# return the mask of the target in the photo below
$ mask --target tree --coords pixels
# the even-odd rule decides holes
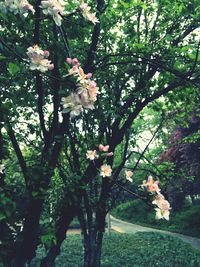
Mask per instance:
[[[105,218],[110,206],[113,189],[116,185],[121,186],[122,170],[126,161],[131,155],[128,151],[128,145],[134,134],[134,122],[145,106],[171,91],[175,97],[177,91],[196,90],[199,84],[198,74],[199,68],[199,44],[197,40],[197,31],[199,23],[199,14],[198,1],[177,1],[173,3],[166,1],[111,1],[98,0],[90,6],[97,12],[96,17],[83,1],[66,1],[64,7],[61,2],[52,1],[54,8],[46,1],[36,0],[31,5],[25,1],[20,1],[21,6],[11,6],[7,0],[1,3],[1,15],[0,19],[2,26],[0,41],[1,65],[1,105],[0,103],[3,143],[7,141],[15,152],[21,171],[20,181],[22,184],[20,193],[25,199],[25,207],[16,220],[7,215],[1,222],[3,226],[14,225],[17,219],[23,225],[23,229],[17,233],[14,244],[1,245],[9,254],[2,255],[6,266],[23,266],[33,259],[41,235],[41,219],[48,209],[48,199],[52,199],[55,181],[59,181],[61,194],[59,198],[60,204],[54,206],[55,245],[53,245],[40,266],[52,266],[64,239],[69,225],[76,214],[79,218],[84,236],[84,266],[100,266],[102,240],[105,229]],[[84,96],[82,91],[77,91],[77,70],[80,61],[83,68],[84,83],[93,73],[96,83],[91,84],[96,91],[93,97]],[[99,144],[109,145],[108,151],[101,151],[100,157],[90,161],[85,156],[88,151],[98,150]],[[99,171],[103,163],[112,167],[112,176],[99,177]],[[10,195],[4,196],[10,184],[10,176],[6,183],[1,186],[1,195],[16,205],[19,200],[12,200]],[[100,94],[95,103],[98,83]],[[5,156],[4,161],[10,162],[9,156]],[[108,156],[106,152],[112,152],[114,156]],[[94,23],[88,24],[83,17]],[[91,109],[94,101],[95,109]],[[18,209],[14,207],[12,214]],[[67,64],[64,57],[68,57]],[[81,88],[86,85],[81,83]],[[75,68],[71,68],[71,62]],[[71,75],[67,75],[69,69]]]

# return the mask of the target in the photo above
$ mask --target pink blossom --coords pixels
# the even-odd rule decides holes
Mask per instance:
[[[87,75],[86,73],[86,78],[90,79],[92,77],[92,73],[88,73]]]
[[[97,99],[97,95],[99,92],[97,87],[95,88],[89,88],[88,93],[89,91],[89,94],[92,99],[92,100],[96,101]]]
[[[169,202],[167,201],[163,195],[159,193],[156,197],[154,201],[151,203],[157,206],[157,208],[155,208],[156,212],[156,218],[159,219],[164,219],[169,220],[170,210],[171,209],[170,206]]]
[[[34,46],[28,48],[26,53],[30,60],[30,69],[33,70],[37,70],[43,72],[47,72],[45,71],[51,70],[54,68],[54,64],[52,64],[50,60],[49,60],[45,58],[49,56],[49,52],[45,50],[44,52],[42,49],[40,49],[38,45],[34,45]]]
[[[69,57],[68,58],[67,56],[66,61],[70,66],[72,63],[72,59]]]
[[[72,68],[74,71],[78,71],[78,67],[77,66],[73,66]]]
[[[78,66],[73,66],[72,68],[68,70],[70,76],[71,75],[77,76],[79,71]]]
[[[49,64],[48,68],[49,70],[53,70],[54,68],[54,64],[52,63],[53,64]]]
[[[29,3],[25,1],[24,0],[25,3],[23,8],[25,12],[30,11],[31,11],[34,15],[35,11],[32,5]]]
[[[72,64],[75,65],[79,64],[79,62],[77,58],[73,58],[75,59],[72,59]]]
[[[109,152],[107,155],[108,157],[112,157],[113,156],[113,152]]]
[[[44,55],[45,57],[49,57],[50,53],[48,52],[50,51],[44,50]]]
[[[91,88],[95,88],[97,85],[95,81],[90,81],[89,85],[90,87]]]
[[[85,89],[80,95],[82,103],[84,104],[82,105],[88,105],[90,101],[88,95],[87,91]]]
[[[71,65],[74,65],[68,70],[69,74],[67,75],[71,75],[74,76],[77,80],[77,85],[76,94],[79,98],[79,101],[77,102],[72,101],[73,105],[68,106],[68,108],[63,110],[63,112],[70,112],[70,117],[72,113],[73,117],[77,115],[77,117],[84,108],[89,109],[94,109],[94,103],[97,99],[97,94],[99,94],[99,89],[97,86],[96,82],[90,80],[91,76],[92,78],[92,73],[85,74],[83,69],[81,67],[79,62],[77,58],[66,58],[66,62]],[[76,104],[79,106],[77,110],[74,104]],[[71,112],[69,111],[73,109],[76,112]],[[67,98],[66,97],[67,101],[69,100],[68,96]]]
[[[153,177],[151,176],[149,176],[147,182],[145,179],[143,182],[142,187],[146,187],[149,192],[157,192],[157,194],[160,190],[158,186],[159,182],[160,181],[154,181]]]
[[[70,58],[66,58],[66,62],[70,65],[72,64],[72,59]]]
[[[104,152],[108,152],[109,148],[109,145],[105,145],[105,146],[101,144],[99,146],[99,151]]]

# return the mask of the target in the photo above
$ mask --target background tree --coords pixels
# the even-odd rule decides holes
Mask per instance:
[[[105,229],[105,217],[111,206],[114,186],[125,187],[122,183],[123,175],[122,170],[127,160],[131,155],[128,150],[130,140],[134,146],[135,120],[145,107],[162,96],[172,92],[175,100],[176,94],[183,95],[186,90],[195,94],[199,83],[199,46],[197,38],[199,19],[199,10],[197,0],[187,3],[180,1],[173,3],[166,1],[108,1],[98,0],[90,5],[96,11],[99,22],[89,26],[82,16],[86,16],[84,6],[66,0],[66,14],[62,14],[60,9],[52,19],[51,14],[42,13],[44,1],[37,0],[33,3],[35,11],[34,15],[30,14],[25,18],[19,14],[14,14],[9,9],[6,14],[2,8],[0,20],[2,27],[0,39],[1,67],[1,119],[4,131],[4,142],[15,151],[20,169],[19,179],[20,185],[16,200],[4,195],[8,187],[14,188],[11,170],[1,188],[1,196],[14,204],[13,214],[18,214],[18,218],[6,215],[1,221],[2,225],[10,226],[10,236],[14,231],[18,233],[3,247],[5,252],[2,256],[6,266],[23,266],[31,261],[40,242],[46,242],[51,248],[41,266],[52,266],[57,255],[70,223],[75,215],[79,216],[84,240],[84,266],[100,266],[102,240]],[[85,109],[72,119],[71,113],[62,113],[61,97],[69,96],[77,87],[76,79],[66,74],[69,67],[65,62],[65,57],[79,58],[85,73],[93,73],[101,93],[93,110]],[[55,68],[50,72],[31,71],[28,65],[26,51],[35,44],[50,51],[50,56]],[[109,151],[114,155],[108,158],[106,153],[91,162],[85,158],[88,150],[98,149],[99,144],[109,145]],[[112,177],[99,177],[99,170],[103,163],[112,167]],[[49,231],[44,234],[44,219],[49,216]],[[21,198],[25,198],[23,210],[19,210]],[[16,231],[16,222],[24,225],[20,230]],[[7,157],[5,163],[12,166],[12,160]]]

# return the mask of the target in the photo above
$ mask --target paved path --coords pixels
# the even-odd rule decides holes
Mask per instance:
[[[126,233],[133,234],[137,232],[159,232],[175,236],[190,244],[195,248],[200,249],[200,239],[198,238],[188,236],[176,233],[168,232],[169,231],[160,230],[148,227],[146,227],[130,223],[117,219],[110,215],[111,223],[111,229],[112,229],[120,233]]]

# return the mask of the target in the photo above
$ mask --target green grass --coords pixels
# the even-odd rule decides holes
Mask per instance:
[[[200,267],[200,251],[194,249],[189,245],[178,239],[167,235],[155,233],[138,233],[134,235],[122,234],[117,234],[113,233],[111,236],[105,235],[103,244],[102,267]],[[82,266],[82,248],[80,235],[70,235],[63,244],[61,253],[56,262],[56,267],[78,267]],[[34,263],[31,267],[39,267],[39,258]],[[39,253],[39,257],[41,257],[41,250]]]
[[[170,231],[180,233],[197,237],[200,237],[200,205],[193,205],[186,204],[183,210],[175,214],[170,214],[170,221],[162,220],[155,220],[155,211],[150,207],[146,205],[143,201],[139,200],[134,200],[121,204],[112,211],[113,216],[120,219],[125,220],[129,222],[151,227]]]

